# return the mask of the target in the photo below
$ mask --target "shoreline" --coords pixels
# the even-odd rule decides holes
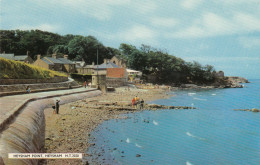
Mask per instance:
[[[84,153],[92,144],[88,143],[89,137],[92,131],[100,124],[104,121],[112,119],[118,119],[123,117],[118,117],[122,114],[133,113],[141,110],[122,110],[114,109],[113,106],[109,107],[104,106],[99,102],[123,102],[127,104],[130,104],[133,97],[137,96],[141,99],[146,100],[144,102],[167,98],[171,96],[168,95],[166,90],[160,89],[130,89],[130,91],[126,90],[126,88],[117,88],[115,92],[111,93],[103,94],[100,96],[89,98],[60,106],[60,115],[52,114],[53,109],[49,108],[44,110],[45,116],[46,125],[45,132],[45,146],[43,152],[48,153]],[[81,159],[68,160],[68,159],[51,159],[49,160],[44,160],[39,164],[83,164]]]

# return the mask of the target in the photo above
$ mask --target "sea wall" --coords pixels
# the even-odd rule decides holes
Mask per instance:
[[[37,79],[0,79],[0,85],[4,85],[17,84],[29,84],[44,83],[56,83],[68,81],[68,77],[53,77],[55,78]]]
[[[51,107],[55,102],[56,98],[60,100],[60,104],[64,104],[75,101],[90,97],[93,97],[101,94],[101,91],[97,90],[81,93],[73,94],[62,96],[57,96],[50,98],[40,99],[42,100],[31,101],[25,105],[23,109],[21,109],[18,115],[2,130],[0,138],[0,165],[2,158],[3,163],[8,165],[8,164],[31,165],[38,164],[38,159],[8,159],[8,153],[37,153],[41,152],[44,146],[45,132],[45,122],[44,109]]]
[[[126,81],[125,78],[111,78],[107,77],[106,80],[106,85],[109,87],[118,87],[125,86],[126,85]]]
[[[31,92],[42,90],[51,89],[56,89],[62,88],[67,89],[71,87],[77,87],[79,86],[77,82],[75,81],[65,81],[67,82],[55,83],[45,83],[27,84],[20,84],[4,85],[0,85],[0,95],[2,91],[3,92],[22,92],[26,93],[26,87],[29,86],[31,90]]]

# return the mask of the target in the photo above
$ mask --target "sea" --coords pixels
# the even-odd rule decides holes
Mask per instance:
[[[134,113],[126,114],[127,119],[119,119],[109,120],[98,126],[91,134],[90,143],[96,143],[85,152],[90,155],[84,158],[88,160],[90,164],[149,165],[176,165],[260,165],[260,113],[247,111],[236,111],[233,109],[250,109],[255,108],[260,109],[260,80],[250,80],[251,83],[243,84],[245,88],[236,88],[197,90],[182,90],[169,92],[173,96],[167,99],[157,100],[149,103],[161,104],[171,106],[189,106],[197,108],[193,110],[169,110],[145,111]]]

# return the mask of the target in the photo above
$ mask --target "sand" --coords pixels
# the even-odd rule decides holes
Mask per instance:
[[[114,102],[122,103],[122,107],[126,106],[131,103],[132,98],[136,96],[147,101],[165,98],[170,97],[164,90],[160,89],[137,89],[131,88],[129,92],[128,89],[122,88],[117,88],[115,92],[110,92],[97,97],[90,98],[67,104],[60,106],[60,115],[53,114],[53,109],[45,109],[45,118],[46,122],[45,137],[45,147],[43,152],[48,153],[84,153],[90,145],[94,145],[88,143],[88,139],[92,131],[101,123],[106,120],[118,118],[120,114],[132,113],[137,110],[131,110],[131,106],[128,107],[128,110],[122,110],[114,109],[119,106],[113,106]],[[82,160],[78,159],[52,159],[42,161],[41,164],[49,164],[51,165],[56,164],[82,164]],[[112,105],[105,106],[112,103]]]

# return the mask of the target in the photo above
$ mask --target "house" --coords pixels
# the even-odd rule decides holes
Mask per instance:
[[[130,80],[130,82],[136,81],[140,81],[140,79],[142,76],[142,72],[130,69],[126,69],[128,76],[128,80]]]
[[[63,71],[70,73],[72,73],[76,72],[76,64],[70,60],[68,59],[68,55],[64,55],[64,58],[58,58],[58,60],[60,60],[63,64]]]
[[[34,63],[34,65],[48,69],[58,71],[62,71],[70,73],[74,73],[76,70],[76,64],[68,59],[68,55],[64,55],[64,58],[57,58],[55,53],[54,55],[53,53],[52,57],[45,57],[41,58],[41,55],[37,55],[37,59]]]
[[[93,61],[92,65],[86,65],[84,61],[83,60],[81,61],[77,61],[75,62],[76,66],[76,69],[77,73],[82,74],[84,74],[91,75],[93,71],[93,69],[96,67]]]
[[[100,65],[97,66],[94,70],[93,75],[96,71],[100,72],[100,70],[105,70],[106,72],[106,82],[107,86],[112,87],[117,87],[126,85],[128,77],[127,74],[126,69],[117,65],[113,62],[110,61],[112,60],[104,59],[104,63]],[[99,73],[100,74],[103,72]]]
[[[126,68],[126,61],[124,59],[120,58],[117,56],[113,56],[110,60],[111,62],[122,68]]]
[[[11,60],[19,61],[31,64],[33,63],[33,59],[28,55],[28,53],[27,51],[27,55],[20,55],[8,54],[2,53],[4,54],[0,54],[0,57],[5,58]]]

